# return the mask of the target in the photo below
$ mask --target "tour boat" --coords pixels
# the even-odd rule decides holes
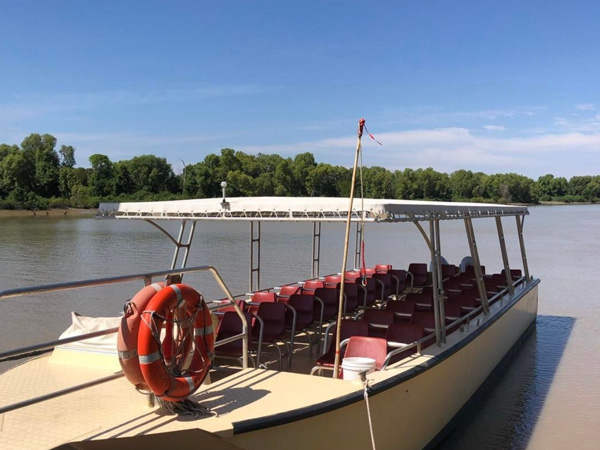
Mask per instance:
[[[171,306],[164,310],[142,306],[139,334],[124,351],[116,337],[127,334],[125,317],[87,318],[74,315],[74,326],[58,340],[1,353],[0,362],[25,355],[24,361],[0,374],[0,448],[41,449],[209,448],[214,449],[419,449],[438,445],[464,409],[503,365],[536,322],[539,280],[530,276],[522,233],[527,207],[487,204],[371,199],[270,197],[213,199],[100,204],[98,217],[149,222],[168,236],[175,248],[170,269],[2,291],[0,300],[4,302],[13,297],[140,280],[140,295],[153,306],[159,296]],[[196,225],[202,221],[247,222],[250,229],[249,269],[238,277],[249,277],[249,290],[238,295],[232,294],[219,266],[187,266]],[[313,225],[306,242],[313,250],[308,262],[312,276],[280,281],[279,287],[261,287],[261,247],[269,243],[260,238],[262,222],[295,223],[304,221]],[[377,239],[377,227],[391,224],[417,228],[429,259],[400,268],[395,261],[380,261],[372,267],[364,267],[360,244],[367,226],[370,239]],[[356,223],[355,267],[332,274],[319,273],[322,223]],[[186,275],[199,272],[210,273],[224,292],[217,298],[205,298],[201,312],[211,312],[199,322],[194,315],[194,341],[184,339],[186,312],[200,301],[194,292],[202,286],[185,287]],[[492,275],[484,271],[473,226],[474,221],[495,221],[503,269]],[[461,263],[448,264],[442,256],[441,221],[463,222],[470,252]],[[504,232],[509,222],[519,241],[520,261],[509,261]],[[178,340],[179,355],[167,354],[166,336]],[[125,362],[143,370],[143,382],[130,382],[132,371]],[[142,329],[153,343],[154,349],[141,349]],[[180,233],[172,235],[166,222],[180,222]],[[166,387],[152,388],[166,372]],[[211,342],[198,339],[209,334]],[[285,334],[273,331],[283,326]]]

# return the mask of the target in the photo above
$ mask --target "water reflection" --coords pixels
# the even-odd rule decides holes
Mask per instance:
[[[540,315],[537,320],[536,325],[511,359],[507,363],[496,378],[465,413],[459,425],[454,431],[438,448],[442,450],[461,449],[524,449],[528,447],[531,437],[539,418],[561,360],[577,319],[570,317]]]

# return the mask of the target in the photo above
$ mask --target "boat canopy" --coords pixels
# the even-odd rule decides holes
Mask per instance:
[[[347,220],[349,198],[311,197],[238,197],[225,199],[217,198],[148,202],[100,203],[98,217],[125,219],[166,220],[223,220],[246,221],[287,221],[334,222]],[[352,221],[362,220],[369,222],[406,222],[506,216],[523,216],[528,214],[527,207],[495,204],[421,201],[386,199],[354,199],[352,211]]]

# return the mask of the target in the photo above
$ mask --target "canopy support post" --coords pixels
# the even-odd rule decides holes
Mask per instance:
[[[523,214],[522,219],[517,215],[515,217],[516,220],[518,233],[521,252],[523,264],[524,273],[526,280],[529,280],[530,278],[526,253],[523,232],[523,228],[525,217]]]
[[[487,295],[482,273],[478,252],[474,231],[472,224],[472,220],[469,216],[465,216],[464,221],[471,254],[474,264],[475,275],[484,314],[488,316],[490,312]]]
[[[506,246],[505,238],[502,224],[500,215],[495,217],[499,239],[503,262],[507,285],[511,297],[514,293],[514,287],[511,274]]]
[[[188,235],[187,242],[183,244],[183,238],[188,220],[182,220],[181,223],[179,233],[177,239],[176,239],[167,231],[161,226],[149,219],[145,219],[145,221],[153,226],[163,233],[174,245],[175,248],[170,269],[175,269],[179,258],[180,251],[183,247],[184,251],[181,268],[186,268],[189,254],[196,227],[196,221],[192,221]]]
[[[312,253],[312,257],[311,278],[315,279],[319,277],[320,265],[320,256],[321,234],[321,222],[315,221],[313,224],[313,232]]]
[[[250,260],[249,269],[249,292],[253,292],[256,290],[260,290],[260,270],[261,262],[260,258],[261,242],[261,221],[250,221],[250,247],[249,256]],[[254,282],[256,278],[256,289]],[[255,222],[257,226],[255,228]]]
[[[430,230],[430,242],[433,244],[430,246],[431,254],[432,276],[434,300],[434,313],[436,329],[436,341],[438,346],[446,342],[445,327],[445,316],[443,300],[443,287],[441,277],[441,257],[439,235],[439,220],[429,220]]]

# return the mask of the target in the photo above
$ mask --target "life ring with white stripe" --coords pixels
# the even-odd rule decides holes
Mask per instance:
[[[148,388],[140,369],[137,350],[138,336],[141,315],[154,295],[164,287],[164,283],[154,283],[143,288],[129,301],[125,304],[124,314],[119,327],[117,342],[117,346],[119,361],[125,376],[131,383],[141,390],[147,390]]]
[[[183,400],[193,393],[203,382],[211,366],[215,339],[210,312],[201,294],[191,287],[183,284],[168,285],[153,296],[142,315],[142,323],[139,330],[137,347],[141,372],[149,388],[157,397],[174,402]],[[184,355],[177,361],[165,361],[161,332],[164,322],[169,320],[171,316],[176,321],[181,335],[181,346],[187,347],[186,342],[194,342],[191,351],[191,360]]]

